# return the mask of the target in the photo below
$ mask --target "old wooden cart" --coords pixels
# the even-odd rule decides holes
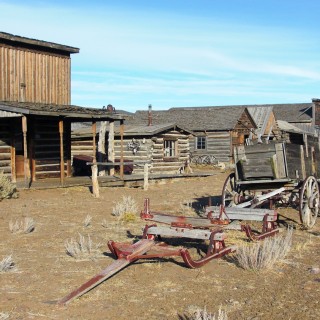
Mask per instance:
[[[289,205],[293,206],[299,210],[301,223],[308,228],[312,228],[314,225],[319,212],[319,192],[318,177],[320,176],[319,139],[312,135],[300,134],[291,136],[291,141],[279,142],[271,142],[267,144],[259,144],[236,147],[234,151],[235,172],[229,175],[224,184],[222,192],[222,206],[252,207],[251,208],[260,206],[268,201],[270,205]]]

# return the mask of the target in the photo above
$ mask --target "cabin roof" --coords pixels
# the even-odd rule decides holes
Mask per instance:
[[[312,119],[312,103],[296,103],[294,104],[273,104],[251,105],[214,106],[200,107],[191,107],[171,108],[167,110],[156,111],[152,110],[152,124],[157,124],[173,122],[183,127],[193,131],[208,130],[215,130],[219,131],[226,130],[232,130],[246,108],[258,127],[262,126],[262,122],[267,114],[273,111],[276,119],[294,123],[309,123]],[[133,125],[148,124],[148,111],[136,111],[133,117],[128,120],[128,124]]]
[[[233,107],[195,107],[193,108],[172,108],[166,111],[152,111],[152,125],[154,125],[172,122],[177,124],[192,131],[218,130],[233,130],[242,114],[245,110],[245,108]],[[128,124],[133,125],[148,124],[148,111],[137,111],[133,117],[134,118],[128,120]]]
[[[128,125],[130,126],[124,125],[124,136],[152,136],[165,131],[172,129],[182,132],[189,135],[193,133],[178,126],[174,123],[168,123],[166,124],[161,124],[149,126],[145,125],[145,126],[134,126]],[[72,131],[73,136],[92,136],[92,130],[88,123],[86,126],[82,126],[73,128]],[[115,135],[120,135],[120,128],[115,126]],[[99,130],[99,124],[97,124],[97,133]],[[107,126],[107,132],[109,129]]]
[[[123,120],[124,116],[121,114],[114,111],[109,111],[105,109],[99,109],[93,108],[83,107],[72,105],[65,105],[47,104],[41,103],[19,102],[14,102],[0,101],[0,110],[21,115],[25,115],[48,116],[57,117],[76,118],[80,120],[87,121],[96,119],[97,120]]]
[[[42,48],[49,49],[66,52],[67,53],[79,53],[80,49],[78,48],[51,42],[40,40],[24,37],[19,36],[3,32],[0,32],[0,43],[5,41],[5,43],[17,46],[17,45],[28,46],[34,46],[39,48],[40,49]]]

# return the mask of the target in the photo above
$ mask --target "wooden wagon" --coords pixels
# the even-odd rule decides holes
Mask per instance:
[[[319,185],[318,185],[320,173],[319,138],[312,135],[300,134],[290,141],[278,142],[271,142],[268,144],[259,144],[236,147],[234,152],[235,172],[229,175],[224,184],[222,192],[222,205],[227,207],[229,206],[246,207],[259,207],[267,201],[272,205],[274,204],[281,205],[290,205],[299,209],[301,223],[308,228],[312,228],[314,225],[319,212]]]

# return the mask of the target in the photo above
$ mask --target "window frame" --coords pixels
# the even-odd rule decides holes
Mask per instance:
[[[202,135],[200,136],[196,136],[195,143],[195,150],[199,151],[206,150],[207,150],[207,136]],[[201,144],[201,146],[205,146],[203,148],[199,148],[199,145]],[[199,142],[200,138],[202,141],[200,144]]]

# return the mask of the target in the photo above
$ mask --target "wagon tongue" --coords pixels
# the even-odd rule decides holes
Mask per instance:
[[[132,245],[127,248],[128,255],[125,256],[115,261],[105,269],[98,274],[67,295],[60,300],[54,303],[60,305],[64,305],[77,298],[89,291],[124,268],[128,265],[136,260],[140,256],[150,250],[155,244],[153,240],[143,239]]]

